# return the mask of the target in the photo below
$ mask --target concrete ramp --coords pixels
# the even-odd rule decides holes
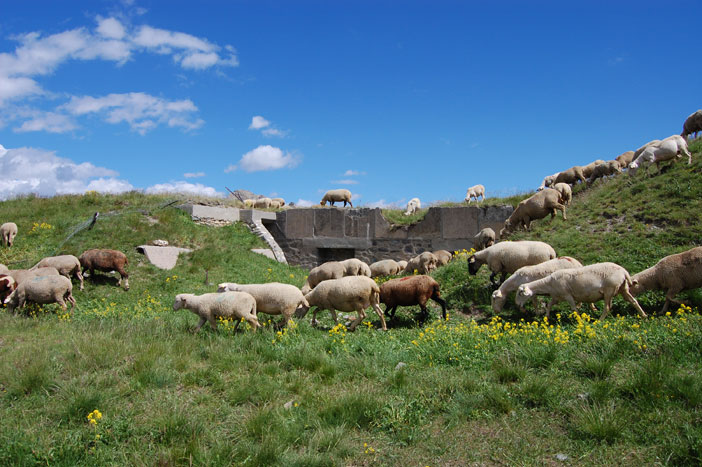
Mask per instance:
[[[137,251],[145,255],[146,257],[152,264],[161,269],[170,270],[174,268],[177,262],[178,257],[180,253],[188,253],[192,251],[190,249],[168,246],[141,245],[136,247]]]

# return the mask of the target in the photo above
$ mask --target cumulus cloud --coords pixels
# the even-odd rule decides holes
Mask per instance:
[[[298,199],[297,203],[296,201],[295,204],[296,206],[303,207],[310,207],[318,203],[313,202],[308,200],[302,199]]]
[[[169,183],[157,184],[149,187],[144,191],[148,194],[171,193],[187,193],[212,197],[223,197],[224,195],[213,188],[199,183],[194,184],[184,181],[174,181]]]
[[[189,172],[182,175],[186,178],[197,178],[204,177],[206,174],[203,172]]]
[[[44,197],[59,194],[81,193],[91,190],[114,193],[127,191],[135,189],[129,182],[116,178],[119,174],[113,170],[96,166],[88,162],[76,163],[69,159],[59,157],[52,151],[25,147],[13,149],[7,149],[0,145],[0,171],[3,175],[3,182],[0,186],[0,199],[7,199],[18,195],[34,193]]]
[[[31,111],[32,116],[29,120],[25,120],[19,127],[14,128],[14,131],[19,133],[23,132],[44,131],[51,133],[63,133],[71,131],[78,128],[77,124],[67,115],[54,112]]]
[[[263,117],[261,116],[254,116],[250,125],[249,124],[249,129],[258,130],[269,126],[270,122]]]
[[[261,116],[254,116],[251,123],[248,128],[251,130],[261,130],[261,134],[267,137],[283,137],[287,135],[287,131],[282,130],[272,127],[270,121]]]
[[[369,204],[366,205],[371,208],[386,208],[395,206],[393,204],[388,202],[384,199],[381,199],[376,201],[367,203]]]
[[[243,155],[241,159],[237,165],[232,165],[228,166],[225,172],[230,172],[239,168],[247,172],[252,172],[295,167],[299,163],[299,159],[295,156],[288,152],[284,152],[279,148],[268,145],[261,145]]]
[[[110,94],[102,97],[82,96],[73,96],[68,103],[62,106],[62,109],[73,115],[78,116],[89,114],[99,114],[109,123],[117,123],[126,122],[133,131],[143,134],[154,128],[159,124],[165,124],[171,127],[180,127],[187,131],[196,129],[205,124],[203,120],[195,118],[191,115],[198,110],[192,101],[188,100],[171,101],[144,93],[128,93],[124,94]]]
[[[331,182],[335,184],[348,185],[353,185],[358,184],[358,181],[357,180],[349,179],[343,179],[339,180],[335,180]]]

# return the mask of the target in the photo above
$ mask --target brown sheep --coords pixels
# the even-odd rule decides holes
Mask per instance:
[[[635,152],[633,151],[628,151],[621,154],[614,159],[618,162],[619,162],[621,168],[625,168],[634,160]]]
[[[682,137],[687,140],[687,137],[692,134],[695,138],[697,135],[697,133],[702,132],[702,110],[698,110],[692,114],[685,120],[682,133],[681,134]]]
[[[583,167],[579,166],[575,166],[559,173],[553,183],[553,184],[560,183],[567,183],[571,185],[575,184],[579,180],[584,183],[586,178],[583,172]]]
[[[126,255],[120,251],[105,249],[91,249],[82,253],[78,259],[83,269],[83,273],[89,269],[91,280],[94,276],[94,271],[96,270],[105,272],[116,271],[121,275],[117,285],[119,286],[123,284],[125,290],[129,290],[128,273],[125,271],[128,264],[128,260]]]
[[[449,251],[445,250],[438,250],[433,252],[434,256],[436,256],[436,257],[438,261],[437,263],[437,267],[443,266],[447,264],[452,260],[453,256]]]
[[[595,168],[596,167],[601,164],[605,162],[604,160],[600,160],[598,159],[582,167],[583,174],[586,179],[590,177]]]
[[[422,320],[426,319],[428,316],[426,305],[430,298],[442,307],[442,317],[446,320],[446,303],[440,296],[440,287],[437,281],[429,276],[421,275],[400,278],[391,280],[384,283],[380,286],[380,302],[386,304],[386,310],[385,314],[393,318],[398,306],[410,306],[419,305],[422,312]]]
[[[531,221],[544,218],[550,213],[553,218],[556,214],[556,210],[562,211],[563,219],[567,220],[565,207],[561,202],[561,194],[555,189],[547,188],[520,202],[516,209],[504,223],[504,227],[500,232],[500,238],[504,238],[504,236],[523,225],[529,231]]]

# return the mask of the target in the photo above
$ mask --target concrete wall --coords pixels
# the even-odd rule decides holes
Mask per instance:
[[[451,251],[472,248],[474,235],[483,228],[490,227],[498,233],[504,222],[514,209],[510,206],[486,207],[442,207],[430,208],[422,221],[410,226],[391,226],[378,209],[363,208],[357,209],[331,207],[308,209],[299,208],[278,212],[274,223],[263,219],[266,226],[283,250],[289,263],[311,268],[329,260],[338,260],[355,257],[369,263],[383,259],[408,259],[422,252],[443,249]]]

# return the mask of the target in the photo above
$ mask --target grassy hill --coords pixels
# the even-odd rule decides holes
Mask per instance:
[[[21,229],[13,249],[0,249],[0,263],[27,268],[43,256],[62,253],[77,254],[91,247],[117,248],[128,254],[131,290],[123,292],[112,275],[86,280],[86,291],[74,291],[78,306],[73,316],[61,314],[55,305],[30,307],[26,317],[0,312],[0,465],[111,465],[373,465],[558,464],[566,455],[566,464],[699,464],[702,459],[702,319],[696,310],[684,308],[669,315],[640,320],[624,302],[617,302],[618,315],[599,324],[586,314],[572,315],[563,307],[550,324],[507,307],[501,317],[492,317],[486,271],[469,277],[464,256],[434,273],[451,307],[450,319],[416,323],[411,310],[400,311],[386,334],[378,331],[377,317],[370,316],[355,333],[348,333],[322,312],[322,327],[312,329],[306,319],[279,333],[268,324],[263,332],[234,331],[231,323],[220,323],[218,332],[189,333],[198,319],[188,311],[172,311],[173,296],[182,292],[205,293],[220,281],[304,283],[306,272],[249,252],[261,242],[242,225],[214,228],[197,225],[170,204],[178,198],[132,193],[118,196],[98,195],[22,198],[0,203],[0,221],[14,220]],[[531,232],[512,236],[550,242],[561,255],[572,255],[585,262],[613,260],[636,272],[655,263],[660,257],[699,245],[702,210],[702,156],[698,142],[692,167],[679,163],[660,175],[616,178],[576,192],[567,220],[536,221]],[[161,271],[152,266],[133,247],[160,238],[195,251],[180,258],[174,271]],[[647,312],[661,306],[660,293],[641,297]],[[694,308],[702,305],[698,290],[685,296]],[[87,228],[95,210],[101,213],[93,229]],[[92,424],[87,417],[97,409],[103,415]]]

